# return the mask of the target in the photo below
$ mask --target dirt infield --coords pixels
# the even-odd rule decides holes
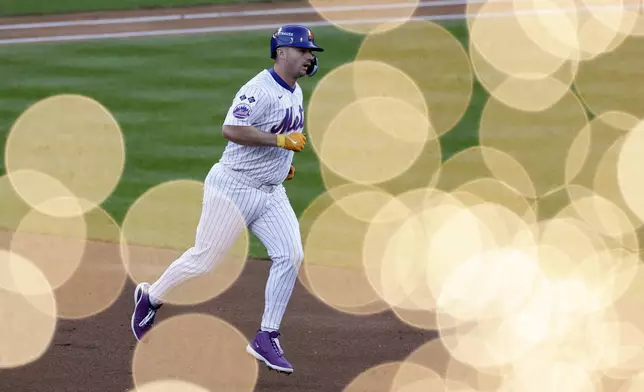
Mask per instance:
[[[432,332],[413,329],[400,322],[390,312],[368,317],[351,316],[332,310],[308,293],[298,282],[281,330],[283,347],[296,370],[293,375],[284,376],[260,367],[255,391],[341,391],[355,377],[369,368],[383,362],[401,360],[422,344],[436,336]],[[133,352],[136,344],[129,326],[134,285],[128,281],[117,301],[111,307],[95,316],[76,321],[59,321],[53,341],[47,352],[39,360],[20,368],[0,371],[0,391],[14,392],[76,391],[81,392],[126,391],[134,388],[132,373]],[[263,310],[264,286],[269,266],[268,261],[253,261],[248,263],[239,280],[227,291],[217,298],[197,306],[165,306],[159,317],[159,322],[175,315],[191,312],[201,312],[224,319],[248,337],[253,337]],[[214,359],[211,365],[213,373],[219,368]],[[214,357],[226,362],[226,357],[219,358],[214,352]]]
[[[412,328],[399,321],[393,314],[386,312],[366,317],[349,315],[334,310],[321,302],[298,282],[281,330],[283,336],[282,343],[297,372],[287,377],[260,367],[255,391],[340,391],[363,371],[384,362],[402,360],[419,346],[437,336],[432,332]],[[133,358],[136,342],[129,327],[134,283],[128,279],[116,301],[105,310],[93,316],[75,320],[59,320],[50,346],[44,355],[34,362],[20,368],[0,370],[0,391],[30,392],[47,391],[97,391],[126,391],[134,389],[132,370]],[[253,337],[263,310],[264,287],[270,263],[262,260],[250,260],[239,278],[230,289],[214,299],[198,305],[188,306],[165,305],[158,319],[158,323],[173,316],[196,312],[213,315],[228,322],[248,338]],[[219,360],[227,362],[227,358],[213,353],[212,371],[217,372]],[[0,238],[0,247],[8,248],[10,238],[5,232]],[[90,249],[95,244],[89,243],[86,249]]]
[[[352,316],[334,310],[315,297],[298,281],[297,285],[282,326],[282,343],[296,370],[292,376],[280,375],[260,367],[256,391],[320,391],[329,392],[342,391],[350,381],[369,368],[388,361],[402,360],[420,345],[437,336],[434,332],[415,329],[402,322],[390,311],[370,316]],[[129,326],[132,307],[133,282],[128,280],[115,303],[97,315],[79,320],[59,320],[52,343],[44,355],[34,362],[15,369],[0,370],[0,392],[76,391],[89,392],[118,392],[133,389],[132,364],[136,343]],[[262,315],[265,283],[270,265],[269,261],[251,260],[233,286],[215,299],[196,306],[178,306],[166,305],[159,316],[159,322],[175,315],[196,312],[214,315],[227,321],[249,338],[253,336]],[[281,16],[270,15],[196,20],[182,20],[131,24],[125,23],[94,26],[74,26],[39,28],[16,30],[0,30],[0,38],[35,37],[65,34],[79,34],[201,27],[205,26],[296,22],[303,17],[294,14]],[[223,12],[239,10],[238,5],[167,10],[135,11],[125,13],[107,12],[68,16],[24,17],[0,20],[0,25],[68,20],[72,20],[186,13]],[[463,6],[421,8],[415,15],[463,13]],[[244,10],[305,6],[306,4],[289,3],[282,6],[272,4],[247,6]],[[5,235],[0,240],[0,248],[8,248],[8,239]],[[387,385],[378,385],[378,391],[389,392]],[[218,370],[217,359],[210,364],[213,372]],[[312,15],[307,15],[306,20],[320,19]],[[214,357],[224,362],[228,359]]]

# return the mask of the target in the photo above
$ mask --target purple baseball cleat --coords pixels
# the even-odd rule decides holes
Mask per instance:
[[[284,356],[284,353],[279,343],[279,339],[280,333],[276,331],[270,332],[259,330],[253,340],[247,345],[246,350],[247,352],[258,360],[264,362],[268,368],[284,373],[289,374],[293,373],[293,368]]]
[[[140,341],[153,325],[156,314],[161,305],[153,306],[150,301],[148,291],[150,285],[147,283],[141,283],[136,287],[134,295],[135,305],[131,321],[131,327],[136,339]]]

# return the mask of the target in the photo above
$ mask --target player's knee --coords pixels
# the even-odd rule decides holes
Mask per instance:
[[[184,272],[190,275],[195,277],[207,274],[211,271],[213,267],[213,263],[205,262],[202,260],[198,260],[192,264],[188,267],[184,268]]]
[[[302,247],[295,247],[288,252],[287,258],[290,265],[292,265],[294,269],[299,269],[303,261],[304,257],[304,253]]]
[[[216,263],[216,259],[214,257],[204,250],[200,250],[193,248],[188,251],[190,255],[190,262],[184,265],[184,272],[188,274],[193,276],[197,276],[204,275],[210,272],[214,267]]]

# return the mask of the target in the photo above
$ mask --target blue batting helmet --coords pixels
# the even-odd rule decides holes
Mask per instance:
[[[270,40],[271,59],[276,59],[276,50],[280,47],[293,47],[309,49],[313,51],[317,51],[321,52],[325,50],[314,43],[314,33],[308,28],[301,25],[284,25],[277,29],[273,34]],[[307,72],[307,76],[312,76],[317,72],[318,66],[318,59],[315,55],[313,61]]]

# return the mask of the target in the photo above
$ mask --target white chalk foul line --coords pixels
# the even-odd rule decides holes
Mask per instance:
[[[251,25],[222,26],[180,29],[164,29],[145,31],[106,33],[46,36],[22,38],[0,39],[0,45],[27,43],[34,43],[57,42],[90,40],[105,39],[146,37],[185,35],[224,32],[253,31],[260,30],[274,30],[283,24],[253,24]],[[581,10],[577,8],[569,9],[550,9],[509,12],[500,12],[480,14],[461,13],[425,16],[409,18],[389,18],[362,20],[347,20],[330,22],[325,20],[321,21],[298,22],[311,27],[329,26],[337,24],[343,25],[356,24],[376,24],[394,22],[404,22],[410,20],[420,20],[437,21],[456,20],[479,17],[503,18],[523,14],[550,14],[588,12],[595,10],[611,10],[618,11],[622,9],[639,9],[639,6],[622,7],[616,6],[599,6]]]
[[[204,13],[189,13],[139,17],[105,18],[82,20],[71,20],[52,22],[43,22],[0,25],[0,30],[19,30],[58,27],[85,26],[94,26],[98,25],[143,23],[199,19],[210,19],[253,16],[287,15],[294,14],[314,14],[318,12],[314,7],[299,7],[297,8],[290,8],[266,10],[256,10]],[[416,8],[454,6],[466,5],[468,0],[438,0],[434,1],[421,1],[417,4],[413,3],[395,3],[358,6],[319,7],[320,12],[380,10],[404,8]],[[501,3],[509,2],[513,0],[487,0],[488,2]],[[485,3],[486,0],[469,0],[473,4]]]
[[[207,33],[249,31],[262,30],[274,30],[283,24],[254,24],[252,25],[226,26],[207,27],[201,28],[177,29],[155,30],[135,32],[124,32],[110,33],[88,34],[68,35],[36,37],[5,39],[0,39],[0,44],[35,43],[73,41],[100,39],[126,38],[145,37],[199,34]],[[373,23],[383,23],[395,21],[391,19],[375,19],[371,20],[342,21],[338,23],[352,23],[356,24]],[[439,18],[444,20],[451,19],[459,19],[463,18],[463,14],[456,14],[452,15],[447,15],[424,17],[421,19],[430,19],[435,20]],[[327,21],[298,22],[310,27],[328,26],[333,25]],[[402,21],[411,19],[407,18]]]

